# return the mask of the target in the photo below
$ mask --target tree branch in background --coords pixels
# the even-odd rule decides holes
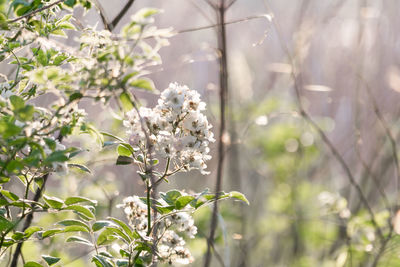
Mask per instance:
[[[107,17],[106,19],[105,11],[101,5],[98,1],[99,0],[93,0],[95,5],[99,12],[99,14],[100,16],[105,29],[109,31],[111,31],[109,27],[109,23]]]
[[[43,183],[41,187],[38,187],[33,198],[33,202],[38,202],[42,195],[44,191],[46,183],[50,174],[49,172],[42,177],[43,179]],[[18,243],[15,251],[12,258],[11,267],[17,267],[18,265],[18,259],[21,254],[22,246],[25,243],[21,242],[19,243]],[[28,215],[23,226],[22,231],[23,232],[31,226],[33,220],[34,214],[33,209],[32,212],[28,214]],[[63,137],[60,133],[57,139],[61,144]]]
[[[111,32],[117,25],[127,12],[134,2],[136,0],[128,0],[128,1],[124,7],[122,9],[118,15],[113,19],[111,23],[108,24],[108,27]]]
[[[304,108],[301,96],[301,92],[302,84],[301,77],[296,71],[294,60],[291,54],[287,45],[283,40],[281,33],[280,28],[276,20],[273,20],[273,24],[275,29],[282,49],[288,58],[290,64],[292,68],[292,70],[290,74],[294,83],[295,96],[297,101],[299,111],[301,116],[315,129],[322,140],[326,145],[339,163],[344,171],[350,183],[356,190],[356,191],[367,210],[370,216],[372,224],[378,236],[381,240],[385,239],[383,234],[375,219],[375,215],[369,203],[360,186],[357,182],[351,171],[349,166],[336,148],[321,128],[312,118]],[[266,0],[264,0],[269,10],[270,9],[268,4]]]
[[[215,189],[217,200],[222,187],[223,171],[225,148],[225,142],[226,116],[225,112],[226,110],[226,105],[228,90],[228,85],[227,54],[225,18],[225,13],[226,9],[224,0],[221,0],[220,5],[216,10],[219,23],[220,24],[218,34],[218,47],[220,55],[220,65],[219,76],[220,90],[219,94],[220,102],[220,123],[218,143],[218,161],[216,182]],[[210,233],[207,244],[207,250],[204,263],[204,267],[209,267],[211,262],[211,251],[214,240],[217,225],[218,205],[218,201],[215,201],[213,209],[210,227]]]

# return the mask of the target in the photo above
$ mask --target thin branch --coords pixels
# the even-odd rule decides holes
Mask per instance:
[[[111,31],[109,27],[109,23],[107,18],[106,17],[105,11],[101,5],[98,1],[99,0],[93,0],[95,5],[99,12],[99,14],[101,18],[105,29],[109,31]]]
[[[288,47],[285,43],[280,33],[279,26],[274,19],[274,26],[282,49],[288,58],[289,62],[292,67],[291,75],[294,85],[295,94],[301,116],[316,130],[322,140],[327,146],[333,155],[339,163],[344,171],[350,183],[356,190],[362,202],[366,208],[369,214],[373,225],[380,239],[384,241],[384,236],[381,230],[376,221],[374,212],[369,204],[367,199],[352,173],[349,166],[336,148],[321,128],[312,118],[307,112],[304,107],[301,96],[301,92],[302,84],[301,77],[296,73],[294,60],[290,52]],[[270,10],[266,0],[264,1]]]
[[[231,2],[227,4],[226,9],[226,10],[230,8],[236,1],[237,3],[237,0],[232,0]]]
[[[11,23],[16,22],[25,18],[27,18],[36,14],[47,9],[48,9],[65,1],[66,0],[59,0],[51,4],[38,9],[24,15],[14,19],[8,21],[8,23]]]
[[[185,33],[208,29],[218,27],[222,26],[221,25],[221,23],[216,23],[218,24],[215,24],[204,26],[192,28],[185,29],[177,31],[177,34]],[[267,15],[265,14],[261,15],[259,15],[251,16],[240,19],[224,22],[223,25],[226,25],[238,23],[248,21],[259,18],[263,18],[268,19]]]
[[[122,9],[118,15],[113,19],[111,23],[108,24],[108,27],[111,32],[117,25],[127,12],[134,2],[136,0],[129,0],[126,4]]]
[[[225,155],[225,147],[224,138],[226,127],[226,105],[228,90],[228,81],[227,48],[226,38],[225,15],[225,1],[221,0],[220,6],[217,11],[217,15],[220,25],[218,35],[218,47],[220,55],[220,67],[219,74],[220,90],[219,94],[220,102],[220,122],[218,144],[218,161],[216,183],[215,188],[217,200],[222,187],[223,171],[223,167]],[[209,267],[211,263],[211,251],[218,222],[217,223],[218,205],[218,201],[215,201],[211,220],[210,233],[207,244],[207,250],[204,265],[205,267]]]
[[[48,173],[43,176],[43,183],[41,187],[37,188],[37,189],[33,198],[33,202],[38,202],[44,191],[44,189],[50,173]],[[17,267],[18,265],[18,259],[21,254],[23,242],[19,243],[18,244],[15,251],[13,255],[12,261],[10,266],[13,267]],[[34,215],[34,214],[33,210],[26,218],[25,222],[22,229],[22,232],[29,228],[32,223]],[[61,134],[57,137],[58,142],[62,142],[63,137]]]
[[[400,188],[400,174],[399,157],[398,157],[396,141],[391,131],[389,126],[382,113],[380,110],[375,98],[372,93],[371,89],[368,84],[363,78],[363,77],[359,75],[360,80],[365,84],[365,89],[366,87],[367,94],[370,99],[373,106],[374,112],[383,128],[390,142],[392,150],[396,172],[397,180],[397,190],[399,190]]]

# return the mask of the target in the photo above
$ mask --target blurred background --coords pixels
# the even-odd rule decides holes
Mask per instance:
[[[228,201],[221,204],[216,246],[212,266],[370,266],[376,256],[381,252],[380,266],[400,266],[399,251],[400,241],[395,234],[382,252],[364,204],[354,184],[358,185],[380,225],[390,224],[397,209],[398,193],[397,152],[396,141],[399,135],[400,51],[400,2],[391,0],[237,0],[226,12],[228,79],[228,90],[226,154],[222,189],[242,191],[250,201],[250,206]],[[201,93],[216,136],[219,128],[219,66],[216,27],[201,28],[217,24],[217,14],[206,1],[194,0],[144,1],[136,0],[113,32],[118,33],[130,16],[142,7],[154,7],[164,10],[157,18],[156,25],[161,28],[172,27],[177,33],[169,39],[170,45],[160,50],[163,64],[152,67],[148,75],[161,92],[171,81],[185,84]],[[115,167],[115,149],[105,149],[100,158],[93,158],[90,151],[80,158],[94,171],[90,177],[71,172],[69,179],[55,179],[49,190],[55,193],[69,195],[74,192],[98,199],[105,215],[123,216],[120,210],[114,209],[124,196],[145,193],[139,177],[131,167]],[[163,192],[173,187],[201,192],[206,186],[214,191],[217,164],[215,143],[212,148],[213,158],[208,164],[209,176],[203,176],[196,171],[180,174],[159,189]],[[195,259],[193,266],[201,266],[206,246],[211,208],[204,208],[195,214],[200,238],[190,243]],[[87,104],[89,116],[101,130],[123,134],[121,123],[107,108]],[[73,14],[84,25],[104,26],[95,9],[86,14],[78,8]],[[109,22],[117,15],[127,1],[106,1],[99,1]],[[83,251],[72,247],[71,264],[64,266],[86,266]],[[101,150],[95,142],[88,137],[71,141],[83,143],[91,152]],[[139,95],[145,104],[152,107],[158,96],[144,93]],[[49,242],[48,249],[61,252]],[[65,41],[71,45],[75,39],[71,36]]]

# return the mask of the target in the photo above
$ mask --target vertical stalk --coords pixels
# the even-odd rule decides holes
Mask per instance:
[[[226,126],[226,104],[228,89],[228,83],[227,60],[226,53],[227,49],[226,42],[225,13],[226,9],[225,4],[225,0],[221,0],[219,7],[216,10],[219,24],[218,33],[218,47],[220,59],[219,63],[220,65],[219,76],[220,89],[219,93],[220,103],[220,123],[218,143],[218,161],[216,183],[215,187],[216,195],[218,199],[222,186],[223,169],[225,145],[224,142],[224,137]],[[214,242],[214,239],[217,226],[218,202],[215,200],[212,214],[210,230],[210,233],[207,244],[207,250],[204,263],[204,267],[209,267],[211,262],[211,249]]]
[[[147,203],[148,223],[148,227],[147,236],[150,236],[151,232],[151,201],[150,197],[151,193],[150,181],[148,180],[146,181],[147,199]]]

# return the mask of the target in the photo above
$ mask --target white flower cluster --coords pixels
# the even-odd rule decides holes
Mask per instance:
[[[197,228],[192,217],[189,213],[191,211],[184,211],[180,212],[172,211],[170,216],[166,217],[160,221],[161,215],[157,214],[153,220],[158,221],[157,228],[157,240],[158,260],[170,263],[188,264],[193,262],[193,258],[189,250],[185,247],[186,241],[177,233],[185,233],[189,238],[194,238],[197,233]],[[147,205],[137,196],[132,196],[124,199],[122,204],[116,206],[123,209],[129,221],[129,224],[143,237],[145,237],[147,233]],[[163,199],[157,199],[158,202],[163,203]],[[153,237],[146,237],[151,241]]]
[[[209,154],[209,144],[215,140],[211,131],[212,126],[208,122],[207,117],[201,112],[205,110],[206,104],[200,100],[200,96],[198,92],[191,90],[186,86],[181,86],[176,83],[171,83],[168,88],[163,91],[157,105],[153,109],[142,107],[139,109],[139,113],[134,109],[126,113],[127,118],[123,123],[128,130],[127,131],[131,145],[140,147],[144,147],[145,134],[142,125],[141,120],[143,121],[149,133],[149,137],[157,155],[174,161],[175,165],[187,170],[194,169],[199,169],[202,174],[209,174],[205,170],[207,166],[205,162],[212,158]]]
[[[351,214],[350,210],[348,208],[347,200],[338,194],[330,193],[332,192],[323,191],[318,195],[318,199],[320,203],[321,208],[321,212],[326,215],[331,214],[337,214],[342,218],[349,218]]]

